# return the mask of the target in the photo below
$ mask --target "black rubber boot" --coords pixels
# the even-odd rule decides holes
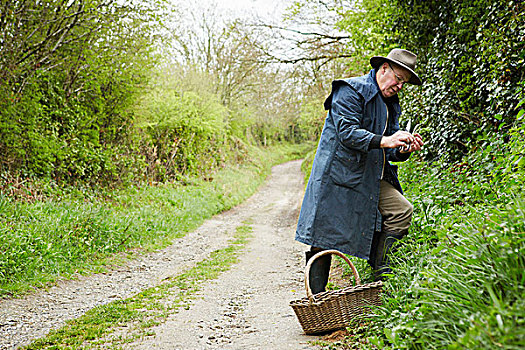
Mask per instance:
[[[321,293],[325,291],[329,276],[331,263],[331,255],[325,255],[318,258],[312,263],[309,274],[309,283],[313,294]],[[321,251],[321,249],[314,248],[310,251],[306,251],[306,264],[312,256]]]
[[[395,253],[396,249],[396,243],[406,235],[406,232],[402,232],[396,233],[382,231],[378,236],[377,243],[377,248],[375,252],[374,261],[374,281],[381,281],[385,279],[386,275],[392,273],[390,266],[390,259],[391,255]]]

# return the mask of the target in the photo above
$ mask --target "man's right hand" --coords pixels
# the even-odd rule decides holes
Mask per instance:
[[[419,145],[419,141],[415,136],[410,133],[406,131],[399,130],[394,134],[390,136],[383,136],[381,140],[380,147],[383,148],[389,148],[406,147],[416,143]]]

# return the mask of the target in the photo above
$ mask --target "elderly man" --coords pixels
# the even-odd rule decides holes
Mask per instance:
[[[389,163],[407,160],[412,152],[420,150],[423,144],[421,135],[400,130],[398,121],[401,111],[397,94],[407,84],[421,85],[421,81],[415,72],[416,55],[409,51],[395,48],[386,57],[376,56],[369,60],[373,68],[368,75],[332,82],[332,92],[323,105],[328,112],[322,132],[303,201],[295,239],[312,247],[306,254],[307,260],[320,250],[333,249],[368,260],[375,272],[375,279],[379,280],[390,271],[387,255],[392,252],[392,244],[407,234],[411,219],[413,207],[404,197],[397,175],[397,166]],[[313,293],[324,291],[328,278],[331,256],[327,255],[316,259],[310,268],[310,284]]]

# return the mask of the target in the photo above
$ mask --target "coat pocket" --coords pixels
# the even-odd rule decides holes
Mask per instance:
[[[333,182],[338,185],[350,188],[352,188],[359,184],[362,178],[365,169],[366,155],[359,152],[338,147],[333,157],[330,172],[330,176]]]

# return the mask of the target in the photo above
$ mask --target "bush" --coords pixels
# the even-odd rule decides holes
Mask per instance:
[[[229,132],[229,112],[213,95],[199,94],[190,91],[180,92],[172,90],[155,90],[143,98],[140,109],[140,120],[144,121],[138,127],[144,130],[148,137],[150,150],[148,176],[158,181],[176,178],[177,175],[204,175],[223,165],[229,156],[229,146],[232,136]]]
[[[113,181],[118,180],[120,163],[113,161],[121,157],[119,144],[127,143],[133,119],[126,110],[135,99],[138,86],[146,81],[156,56],[150,51],[155,41],[153,33],[157,25],[151,20],[155,14],[144,4],[119,4],[115,1],[85,1],[71,0],[66,7],[60,1],[48,0],[36,4],[8,0],[0,10],[4,25],[0,29],[0,35],[10,38],[0,46],[0,172],[50,178],[60,181],[74,182]]]

